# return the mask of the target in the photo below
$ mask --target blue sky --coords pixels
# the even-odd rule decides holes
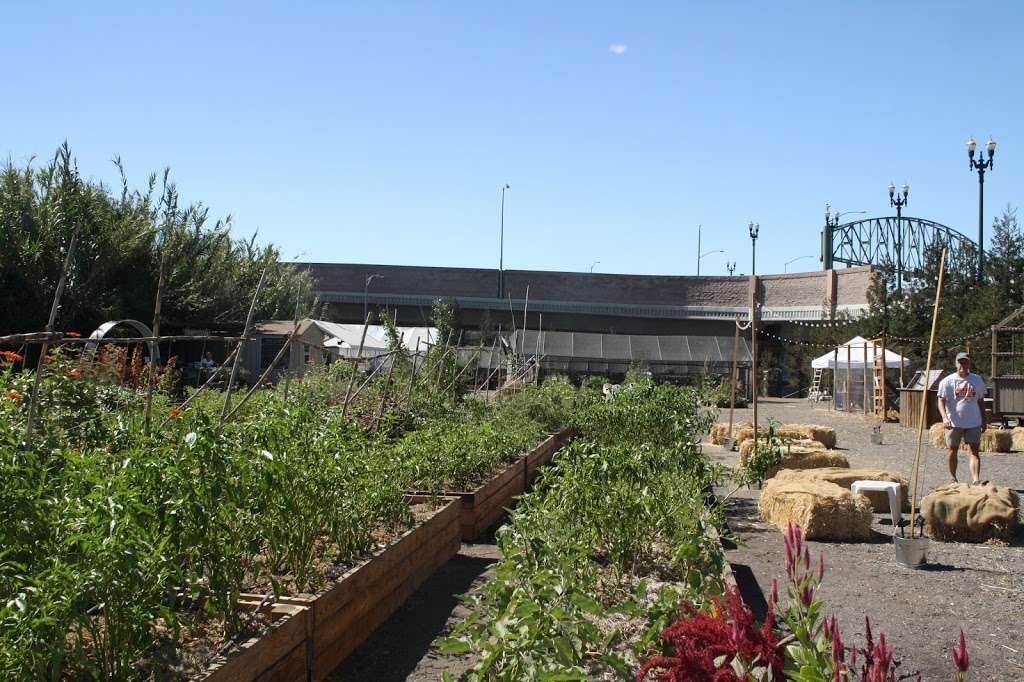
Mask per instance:
[[[33,155],[46,158],[67,138],[85,175],[110,182],[116,177],[110,159],[120,154],[134,183],[169,165],[184,199],[206,202],[214,215],[233,214],[239,237],[258,233],[301,260],[496,267],[501,185],[507,181],[505,267],[571,270],[614,272],[694,274],[697,224],[703,224],[703,250],[724,249],[702,261],[702,274],[723,274],[726,258],[750,272],[749,220],[759,221],[758,271],[797,269],[817,269],[822,206],[890,215],[885,188],[891,180],[912,185],[906,212],[977,235],[977,177],[968,171],[964,142],[968,135],[999,142],[995,170],[986,176],[986,231],[996,210],[1024,202],[1023,9],[1016,3],[669,2],[665,3],[123,3],[9,3],[0,35],[6,99],[0,110],[0,155],[20,164]]]

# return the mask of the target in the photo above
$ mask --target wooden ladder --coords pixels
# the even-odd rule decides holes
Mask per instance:
[[[886,398],[884,344],[884,339],[875,339],[871,341],[875,344],[876,351],[872,360],[873,365],[874,403],[874,415],[884,421],[886,418],[887,401]]]
[[[814,371],[812,385],[808,393],[808,399],[817,401],[821,400],[821,381],[824,369],[819,368],[815,368]]]

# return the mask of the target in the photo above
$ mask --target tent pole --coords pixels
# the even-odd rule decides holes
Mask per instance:
[[[868,356],[867,347],[867,341],[865,340],[863,347],[862,387],[862,405],[865,415],[868,414],[867,391],[868,368],[867,365]]]

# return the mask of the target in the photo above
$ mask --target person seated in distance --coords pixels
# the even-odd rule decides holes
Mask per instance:
[[[956,373],[948,375],[939,383],[937,393],[938,408],[945,428],[945,441],[948,448],[948,466],[952,481],[957,483],[958,452],[962,441],[966,442],[970,450],[969,465],[973,485],[982,485],[988,482],[981,480],[979,451],[982,432],[987,428],[981,401],[987,391],[982,378],[971,371],[971,361],[967,352],[961,352],[956,355]]]

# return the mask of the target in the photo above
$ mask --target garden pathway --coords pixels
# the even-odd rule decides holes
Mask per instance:
[[[970,657],[969,680],[1024,680],[1024,532],[1009,546],[930,542],[928,570],[909,570],[895,563],[888,514],[875,514],[875,527],[879,534],[877,543],[843,543],[809,542],[813,558],[824,552],[827,567],[822,592],[827,613],[836,613],[844,640],[863,642],[864,615],[870,615],[874,634],[883,632],[894,646],[901,673],[920,671],[924,680],[948,680],[952,678],[951,650],[962,627],[966,635]],[[891,423],[883,426],[883,446],[871,444],[871,426],[876,423],[860,415],[830,412],[825,404],[812,405],[803,400],[769,400],[759,403],[759,422],[771,417],[783,423],[817,423],[837,429],[838,449],[843,450],[852,467],[875,466],[898,470],[909,476],[916,447],[916,432]],[[763,611],[772,576],[784,575],[783,533],[758,519],[757,490],[743,490],[726,504],[730,529],[740,537],[740,546],[727,550],[727,559],[733,567],[748,603]],[[1024,493],[1024,452],[982,454],[982,477]],[[931,447],[926,434],[922,452],[922,487],[926,491],[948,480],[944,451]],[[737,454],[709,444],[705,451],[715,460],[735,466]],[[736,421],[750,421],[750,410],[736,410]],[[967,478],[965,456],[961,457],[960,480]],[[728,420],[728,410],[722,410],[722,421]]]

